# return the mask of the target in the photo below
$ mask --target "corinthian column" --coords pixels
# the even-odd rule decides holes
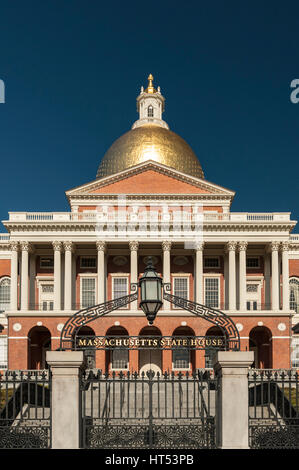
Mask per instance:
[[[170,283],[170,255],[171,245],[172,245],[171,241],[164,241],[162,242],[163,256],[163,279],[164,283]],[[164,310],[168,310],[170,309],[170,305],[168,301],[164,300],[164,307],[163,305]]]
[[[227,248],[226,246],[229,256],[229,310],[236,310],[236,269],[235,258],[236,242],[232,241],[231,241],[227,243]]]
[[[204,242],[198,242],[196,245],[196,277],[195,275],[196,283],[196,302],[200,304],[203,304],[203,256]]]
[[[29,255],[30,245],[28,241],[20,242],[21,246],[22,259],[21,276],[21,311],[28,310],[28,304],[29,282],[29,278],[28,274],[29,264]]]
[[[54,253],[54,310],[61,310],[61,260],[62,242],[58,241],[55,241],[51,244],[53,245]]]
[[[239,310],[245,311],[246,307],[246,251],[248,243],[246,241],[242,241],[238,243],[239,255],[239,299],[240,301]]]
[[[17,310],[18,306],[18,261],[19,243],[15,241],[10,242],[11,256],[11,291],[10,295],[11,301],[11,310]]]
[[[272,241],[270,247],[271,245],[272,259],[272,281],[271,285],[272,297],[272,310],[278,310],[279,308],[279,277],[278,262],[278,258],[279,242],[277,241]]]
[[[131,256],[130,254],[130,271],[131,283],[137,283],[138,277],[138,251],[139,243],[136,241],[130,241],[129,244]],[[130,307],[134,310],[137,310],[138,305],[137,304],[137,300],[133,302],[132,303],[132,307]]]
[[[282,255],[282,291],[283,303],[282,307],[284,311],[289,310],[289,243],[287,242],[283,242],[281,247]]]
[[[73,243],[70,241],[68,241],[63,243],[64,248],[65,252],[65,268],[64,272],[65,276],[64,289],[64,309],[67,310],[71,310],[72,308],[72,261]]]
[[[106,242],[102,241],[97,241],[96,244],[98,256],[97,259],[97,264],[98,284],[98,304],[105,302],[105,260]]]

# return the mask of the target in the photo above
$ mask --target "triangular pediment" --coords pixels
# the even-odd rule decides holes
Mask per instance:
[[[91,182],[75,188],[66,192],[66,195],[70,198],[78,196],[98,195],[135,194],[149,194],[153,195],[158,194],[181,195],[220,195],[233,198],[234,192],[213,183],[208,182],[204,179],[197,178],[180,172],[162,164],[152,161],[148,161],[137,165],[119,173],[103,178],[95,180]]]

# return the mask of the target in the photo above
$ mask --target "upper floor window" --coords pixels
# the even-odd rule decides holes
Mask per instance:
[[[112,289],[113,299],[115,299],[128,295],[128,277],[124,276],[120,277],[113,277],[112,284]]]
[[[88,256],[81,256],[80,259],[80,267],[83,268],[96,268],[96,257]]]
[[[0,311],[8,310],[10,307],[10,286],[11,282],[9,277],[4,277],[0,279]]]
[[[291,278],[289,282],[290,290],[290,309],[296,311],[294,312],[299,313],[299,278]]]
[[[53,268],[54,266],[54,258],[50,256],[41,256],[40,259],[40,268]]]
[[[148,117],[154,117],[154,110],[152,105],[150,105],[147,110],[148,112]]]
[[[92,277],[93,278],[86,277],[82,277],[81,280],[81,307],[84,308],[90,307],[96,304],[96,279]]]
[[[247,257],[246,260],[246,267],[249,268],[258,268],[260,267],[259,262],[259,257]]]
[[[219,278],[215,277],[211,278],[205,278],[205,305],[212,308],[218,308],[219,306]]]
[[[220,267],[219,258],[220,257],[204,257],[204,267],[207,268],[218,268]]]
[[[187,276],[183,277],[184,276],[173,277],[173,292],[175,296],[185,299],[189,299],[189,290],[188,286],[189,282],[188,283],[189,279]],[[176,308],[180,308],[174,305],[173,307]]]

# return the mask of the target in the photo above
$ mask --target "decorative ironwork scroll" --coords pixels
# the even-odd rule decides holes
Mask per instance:
[[[227,345],[229,350],[240,350],[240,338],[238,330],[232,319],[221,311],[174,295],[170,294],[171,288],[171,283],[165,283],[164,285],[163,298],[168,301],[177,306],[192,313],[197,316],[202,318],[212,323],[220,328],[225,336],[228,338]]]
[[[77,312],[71,317],[67,321],[64,326],[61,333],[60,344],[60,349],[63,350],[69,349],[73,349],[76,334],[81,327],[91,322],[96,319],[105,315],[115,310],[127,305],[132,302],[138,299],[138,294],[137,289],[138,285],[135,283],[131,283],[131,290],[134,293],[112,300],[90,307],[81,310]]]

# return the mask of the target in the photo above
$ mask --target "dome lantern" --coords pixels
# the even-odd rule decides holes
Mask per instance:
[[[166,129],[170,129],[166,122],[162,120],[162,114],[164,110],[165,99],[162,95],[160,91],[160,87],[156,90],[153,84],[154,77],[151,73],[148,77],[148,85],[146,89],[141,88],[141,92],[137,98],[137,110],[139,113],[139,119],[133,124],[132,129],[151,124],[162,127]]]

